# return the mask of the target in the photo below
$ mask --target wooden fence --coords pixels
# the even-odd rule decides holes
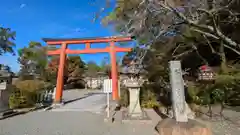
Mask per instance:
[[[50,104],[54,101],[56,90],[56,88],[52,89],[50,89],[42,91],[41,91],[37,93],[35,98],[36,104]]]

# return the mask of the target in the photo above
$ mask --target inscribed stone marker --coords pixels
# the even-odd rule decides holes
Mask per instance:
[[[172,99],[173,113],[175,118],[177,122],[187,122],[188,120],[187,114],[186,111],[185,99],[184,88],[184,84],[182,76],[181,64],[180,61],[170,61],[170,78],[172,93]]]

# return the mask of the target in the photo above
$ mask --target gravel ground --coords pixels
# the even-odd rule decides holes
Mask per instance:
[[[240,113],[236,111],[228,109],[225,109],[223,112],[223,117],[221,117],[219,113],[214,113],[212,118],[210,118],[207,116],[206,115],[202,116],[202,120],[211,124],[212,130],[214,135],[239,135],[240,133]]]

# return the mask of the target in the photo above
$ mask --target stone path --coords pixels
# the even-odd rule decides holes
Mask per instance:
[[[82,112],[86,111],[96,113],[100,113],[104,111],[106,106],[107,101],[106,100],[106,94],[102,93],[89,93],[91,94],[87,94],[78,100],[65,105],[63,107],[51,110],[52,111],[75,111]]]
[[[67,90],[63,91],[63,97],[64,101],[69,101],[78,99],[84,97],[89,93],[94,93],[94,92],[96,93],[101,91],[99,90],[92,90],[78,89],[70,89],[72,90]]]
[[[102,107],[106,104],[106,95],[99,93],[95,91],[93,94],[80,94],[76,96],[76,94],[74,98],[85,97],[81,99],[70,103],[66,105],[61,108],[48,111],[40,111],[32,112],[27,114],[14,117],[0,121],[0,135],[124,135],[153,135],[156,133],[152,125],[146,125],[139,123],[126,123],[122,124],[120,123],[116,123],[104,122],[104,118],[105,118]],[[74,93],[77,94],[78,92],[73,91],[68,93],[70,95]],[[72,100],[70,97],[68,100]],[[98,112],[98,114],[95,113]]]
[[[87,112],[73,112],[34,112],[4,120],[5,121],[0,121],[0,134],[3,135],[154,135],[154,129],[148,126],[139,124],[135,125],[136,124],[131,124],[107,123],[103,121],[103,116],[99,114],[95,114]]]

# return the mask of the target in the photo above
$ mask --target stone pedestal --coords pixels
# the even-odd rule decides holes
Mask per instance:
[[[129,106],[128,110],[129,108],[128,112],[131,117],[141,117],[142,115],[142,110],[140,106],[139,95],[140,91],[140,87],[136,86],[137,87],[131,87],[127,90],[129,90],[130,99],[129,97]]]
[[[187,122],[178,122],[174,119],[168,118],[159,122],[155,128],[158,131],[159,135],[212,135],[211,129],[205,125],[199,122],[194,120],[190,120]]]
[[[140,92],[140,88],[141,86],[137,80],[128,80],[126,84],[125,84],[129,91],[129,105],[128,110],[126,113],[124,110],[123,115],[123,119],[126,120],[144,120],[148,119],[148,118],[145,112],[141,109],[139,96]]]

